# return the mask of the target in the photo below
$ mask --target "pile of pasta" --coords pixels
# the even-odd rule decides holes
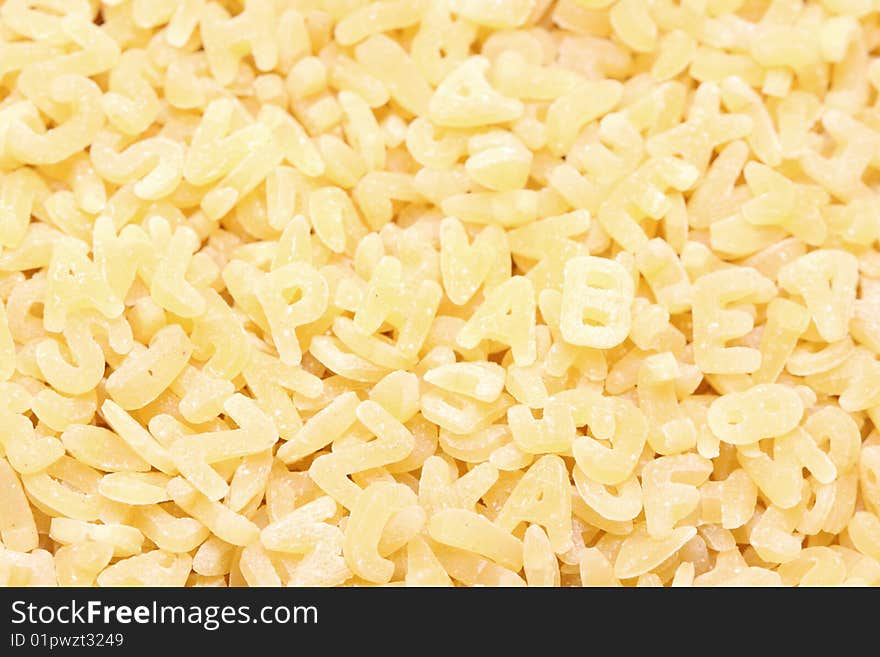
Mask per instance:
[[[0,579],[3,585],[332,586],[336,585],[501,586],[879,585],[880,581],[880,87],[880,2],[862,0],[4,0],[0,12]]]

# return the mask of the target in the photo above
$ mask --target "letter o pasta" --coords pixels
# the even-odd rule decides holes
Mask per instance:
[[[22,2],[7,1],[0,18],[0,586],[880,586],[880,52],[880,25],[868,2],[817,0],[784,3],[609,0],[471,0]]]

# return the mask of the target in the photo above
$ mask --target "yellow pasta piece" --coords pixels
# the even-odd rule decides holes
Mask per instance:
[[[93,308],[108,318],[118,317],[123,309],[122,303],[92,260],[87,257],[88,247],[82,242],[72,237],[63,237],[53,247],[47,278],[48,282],[44,309],[43,322],[46,330],[55,331],[64,330],[68,314],[79,310]]]
[[[432,512],[446,508],[458,508],[466,510],[473,510],[477,503],[492,487],[498,480],[499,472],[492,464],[485,462],[478,465],[460,477],[451,472],[449,464],[439,457],[431,456],[424,462],[419,483],[419,504],[429,512]]]
[[[621,483],[614,486],[603,485],[592,480],[579,469],[575,468],[573,475],[574,482],[579,495],[587,507],[603,518],[615,522],[627,522],[637,517],[642,510],[643,502],[642,488],[637,477],[632,477]]]
[[[106,429],[89,425],[74,424],[69,426],[61,435],[61,441],[68,453],[75,456],[78,460],[105,472],[146,472],[151,468],[150,464],[143,459],[117,435]]]
[[[614,564],[614,576],[620,579],[629,579],[650,571],[683,547],[696,533],[696,529],[692,527],[678,527],[668,537],[660,538],[655,538],[642,531],[636,531],[623,542]]]
[[[467,396],[483,402],[493,402],[498,398],[504,387],[504,369],[492,362],[463,362],[443,365],[428,370],[424,376],[425,381],[447,391]]]
[[[394,563],[383,557],[380,551],[380,543],[383,531],[386,527],[392,515],[415,502],[415,494],[405,486],[388,482],[377,482],[367,487],[359,497],[351,511],[351,516],[346,526],[343,550],[347,562],[353,573],[369,581],[380,583],[389,582],[393,575]]]
[[[45,550],[39,548],[27,553],[4,549],[0,553],[0,582],[5,587],[16,587],[29,586],[38,587],[57,586],[56,569],[52,554]]]
[[[721,527],[725,529],[735,529],[744,525],[750,520],[754,512],[757,499],[757,487],[745,470],[739,468],[730,473],[724,481],[718,482],[707,482],[700,488],[701,500],[701,516],[704,521],[720,523]]]
[[[351,508],[362,491],[360,487],[348,478],[350,474],[387,465],[406,458],[413,450],[416,441],[410,431],[377,403],[369,400],[360,403],[356,410],[357,419],[376,437],[375,441],[357,444],[352,444],[337,452],[323,455],[314,460],[309,470],[310,476],[320,488],[347,508]]]
[[[547,142],[552,154],[559,156],[568,152],[581,129],[586,125],[611,111],[620,101],[623,94],[623,86],[613,79],[581,83],[571,90],[555,99],[548,109],[547,122]]]
[[[566,552],[571,546],[571,493],[570,486],[567,482],[567,470],[565,464],[559,456],[547,455],[537,460],[526,472],[513,490],[496,518],[496,524],[511,531],[523,521],[538,524],[545,528],[555,552],[559,553]]]
[[[62,546],[55,552],[55,567],[58,584],[62,586],[89,587],[94,586],[97,575],[109,564],[113,556],[113,547],[108,544],[87,540],[75,544]]]
[[[696,509],[700,502],[700,495],[697,489],[711,474],[711,464],[705,459],[695,454],[662,457],[646,464],[642,474],[643,492],[647,533],[653,538],[663,538],[669,535],[677,523],[685,518]]]
[[[23,415],[5,412],[0,417],[0,442],[3,446],[8,464],[15,470],[21,474],[32,474],[39,473],[57,461],[64,455],[65,447],[55,438],[51,436],[41,436],[36,433],[30,420]]]
[[[450,9],[457,13],[478,24],[498,29],[518,27],[524,23],[532,11],[532,3],[528,0],[508,0],[494,5],[490,5],[472,0],[453,0],[450,4]]]
[[[789,292],[803,297],[818,332],[826,342],[834,342],[846,337],[849,321],[852,316],[857,278],[857,261],[852,255],[842,251],[821,249],[804,255],[781,269],[779,273],[780,284]]]
[[[102,415],[120,438],[140,457],[163,473],[171,475],[176,474],[177,470],[165,446],[160,443],[122,408],[111,400],[107,399],[101,407]]]
[[[445,569],[434,554],[427,542],[422,538],[416,537],[407,545],[407,567],[406,584],[410,587],[435,586],[452,587],[452,583]]]
[[[798,339],[808,328],[809,318],[803,306],[786,299],[776,298],[767,305],[767,320],[760,342],[761,360],[760,366],[752,375],[753,381],[760,383],[771,383],[775,381],[785,366],[788,359],[796,347]]]
[[[751,544],[760,558],[769,563],[786,563],[797,557],[801,551],[801,537],[794,535],[791,519],[791,512],[783,511],[774,506],[772,506],[763,512],[758,520],[751,529],[750,536]]]
[[[571,344],[606,349],[620,344],[629,332],[631,321],[631,306],[634,294],[633,280],[623,266],[614,261],[588,256],[570,259],[565,267],[565,279],[563,287],[560,327],[564,339]]]
[[[645,446],[648,428],[645,417],[633,403],[621,398],[603,398],[589,409],[589,421],[593,436],[579,436],[575,440],[571,449],[577,465],[588,477],[602,484],[615,485],[622,483],[631,475]],[[610,442],[610,447],[606,445],[604,441]]]
[[[431,96],[431,88],[421,75],[409,55],[393,40],[383,35],[374,35],[359,44],[355,49],[355,59],[371,74],[383,83],[391,96],[407,110],[415,114],[425,116]]]
[[[646,243],[636,256],[636,263],[642,275],[648,283],[658,301],[668,312],[676,314],[688,310],[691,304],[691,287],[687,275],[681,262],[669,244],[663,240],[656,238]]]
[[[694,284],[693,318],[694,326],[694,356],[696,364],[703,372],[723,374],[751,373],[761,366],[761,355],[759,351],[750,347],[738,346],[726,347],[727,342],[741,337],[750,331],[754,326],[752,317],[741,310],[727,309],[732,304],[766,303],[777,293],[774,284],[751,268],[744,268],[740,270],[729,269],[703,275]]]
[[[802,464],[788,442],[774,446],[773,454],[769,455],[760,450],[759,445],[751,444],[737,449],[737,458],[740,464],[759,488],[761,492],[769,498],[771,502],[784,509],[790,508],[799,502],[802,491]]]
[[[533,285],[529,279],[517,275],[490,291],[485,301],[461,329],[456,338],[458,344],[467,349],[474,349],[483,339],[495,340],[507,344],[511,347],[515,362],[521,365],[530,365],[536,357],[535,317],[536,301]]]
[[[803,405],[801,399],[793,389],[780,384],[760,384],[740,393],[730,393],[715,400],[710,407],[707,417],[708,423],[714,434],[723,441],[736,445],[745,445],[755,443],[764,438],[780,436],[795,428],[799,423],[803,413]]]
[[[615,587],[621,585],[614,573],[614,567],[605,555],[597,548],[589,548],[584,551],[579,562],[579,574],[582,586],[605,587]]]
[[[576,429],[571,411],[566,403],[550,399],[544,407],[542,420],[535,420],[530,409],[522,404],[508,409],[508,420],[514,444],[522,451],[535,454],[568,452],[576,435]]]
[[[168,482],[167,489],[169,494],[176,504],[189,513],[207,527],[220,538],[234,545],[248,545],[258,537],[260,531],[255,524],[245,517],[238,514],[219,503],[211,500],[203,495],[183,478],[177,477]]]
[[[169,480],[168,476],[158,472],[115,472],[105,475],[98,484],[98,492],[105,498],[128,505],[148,505],[161,503],[170,499],[167,494],[166,487]]]
[[[507,236],[504,231],[494,226],[488,226],[479,233],[470,245],[462,223],[452,216],[443,220],[440,229],[440,261],[443,284],[446,294],[453,303],[462,305],[468,302],[481,285],[490,288],[503,282],[509,275]]]
[[[277,431],[272,423],[253,401],[241,395],[234,395],[224,404],[224,411],[239,425],[239,429],[180,437],[174,441],[168,451],[180,474],[210,500],[219,500],[230,490],[223,478],[210,467],[212,463],[253,455],[271,448],[278,439]]]
[[[491,64],[483,57],[471,57],[462,62],[460,66],[449,73],[437,87],[428,105],[428,115],[433,123],[440,126],[464,128],[503,123],[519,118],[523,111],[523,105],[519,100],[508,98],[492,88],[485,76]]]
[[[178,587],[183,586],[190,572],[192,560],[189,555],[181,554],[176,555],[160,550],[154,550],[147,553],[135,556],[119,561],[103,570],[97,577],[97,584],[102,587],[125,586],[155,586]]]
[[[478,553],[515,572],[522,568],[522,542],[488,519],[471,511],[456,509],[447,509],[436,513],[431,518],[428,525],[428,532],[432,538],[442,544]]]
[[[45,509],[58,516],[87,521],[97,520],[101,513],[102,501],[96,487],[101,476],[94,470],[68,456],[63,456],[44,470],[36,473],[22,475],[22,482],[24,489],[31,499],[35,500]]]
[[[50,526],[49,537],[61,545],[76,544],[86,541],[92,541],[109,545],[113,549],[112,556],[117,557],[128,557],[142,552],[143,535],[135,528],[126,525],[112,524],[96,524],[65,518],[53,518]]]
[[[857,512],[851,519],[847,528],[848,535],[857,549],[864,554],[874,559],[878,559],[878,555],[880,555],[880,520],[873,514],[866,512]]]
[[[26,498],[20,480],[5,459],[0,459],[0,482],[4,503],[0,517],[0,537],[4,546],[9,549],[21,552],[28,552],[36,548],[38,543],[38,535],[33,513]]]
[[[335,544],[342,545],[343,535],[338,528],[323,522],[334,516],[337,510],[336,502],[331,498],[324,496],[307,503],[263,528],[260,535],[260,540],[265,547],[273,551],[304,554],[310,552],[319,544]]]
[[[60,75],[49,82],[46,100],[54,105],[65,105],[72,108],[67,119],[53,128],[36,131],[29,125],[20,121],[14,123],[9,127],[6,146],[10,155],[22,163],[44,165],[62,161],[84,148],[94,139],[104,120],[104,115],[100,108],[101,90],[95,82],[79,75]]]
[[[335,399],[326,407],[309,419],[299,432],[278,449],[277,456],[286,463],[292,463],[306,456],[319,450],[343,435],[346,430],[357,420],[356,413],[359,401],[355,393],[351,392],[346,392]]]
[[[253,544],[245,547],[242,551],[238,566],[246,583],[252,587],[264,587],[281,586],[281,580],[268,554],[259,544]]]
[[[638,381],[639,403],[641,409],[649,420],[648,442],[656,453],[666,455],[678,453],[694,448],[697,442],[697,430],[692,420],[684,415],[679,407],[676,389],[676,380],[682,375],[677,362],[670,352],[645,357],[639,370]]]
[[[129,410],[141,408],[155,399],[168,387],[185,366],[192,352],[192,345],[188,337],[179,325],[170,325],[153,336],[149,348],[132,351],[118,368],[107,379],[107,389],[113,399],[122,409]]]

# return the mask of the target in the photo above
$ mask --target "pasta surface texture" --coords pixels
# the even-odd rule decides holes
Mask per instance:
[[[880,0],[6,0],[0,3],[0,586],[754,586],[880,586]]]

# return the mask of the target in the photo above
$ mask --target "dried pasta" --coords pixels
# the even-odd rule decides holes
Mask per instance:
[[[880,3],[875,1],[477,0],[211,0],[186,2],[8,0],[0,5],[0,586],[759,586],[880,585],[880,129]]]

